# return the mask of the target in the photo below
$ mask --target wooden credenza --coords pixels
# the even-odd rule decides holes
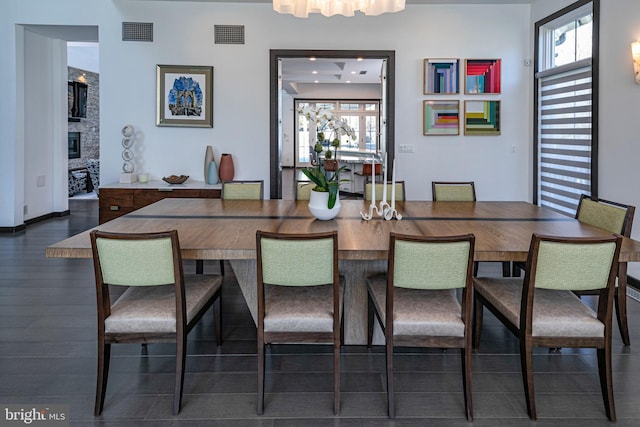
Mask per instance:
[[[152,181],[145,183],[120,184],[116,183],[99,187],[99,223],[101,224],[165,198],[221,198],[221,184],[212,185],[206,184],[202,181],[188,181],[183,184],[170,185],[162,181]]]

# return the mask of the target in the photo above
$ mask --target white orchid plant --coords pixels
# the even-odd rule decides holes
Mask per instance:
[[[332,111],[320,108],[315,109],[306,107],[298,110],[298,113],[305,116],[309,120],[315,122],[316,126],[317,140],[314,146],[314,151],[320,154],[323,150],[322,142],[326,140],[330,141],[331,146],[337,149],[340,145],[342,136],[347,136],[352,139],[355,139],[355,131],[346,121],[335,115]],[[343,166],[332,172],[324,171],[319,160],[314,167],[303,168],[302,172],[315,184],[314,191],[329,192],[328,209],[334,208],[337,198],[340,182],[339,175],[347,166]],[[325,154],[325,159],[331,159],[332,155],[330,147]]]

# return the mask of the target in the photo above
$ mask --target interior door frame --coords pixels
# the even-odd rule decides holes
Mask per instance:
[[[280,128],[280,85],[279,60],[286,58],[315,57],[320,58],[348,58],[383,59],[387,69],[382,73],[382,78],[386,80],[381,83],[384,91],[383,98],[384,105],[380,106],[386,110],[386,117],[381,117],[380,129],[385,129],[386,145],[386,150],[388,157],[388,164],[393,164],[395,149],[394,131],[395,115],[395,51],[387,50],[311,50],[271,49],[270,54],[270,194],[270,199],[282,199],[282,191],[281,141],[279,132]]]

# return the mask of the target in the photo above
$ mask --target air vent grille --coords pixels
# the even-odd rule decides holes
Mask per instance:
[[[214,25],[214,34],[215,44],[245,44],[245,34],[243,25]]]
[[[122,41],[132,41],[153,42],[153,23],[129,22],[122,22]]]

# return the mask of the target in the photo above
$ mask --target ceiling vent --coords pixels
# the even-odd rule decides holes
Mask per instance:
[[[245,34],[243,25],[214,25],[214,34],[215,44],[245,44]]]
[[[134,41],[149,42],[153,42],[153,23],[129,22],[122,22],[122,41]]]

